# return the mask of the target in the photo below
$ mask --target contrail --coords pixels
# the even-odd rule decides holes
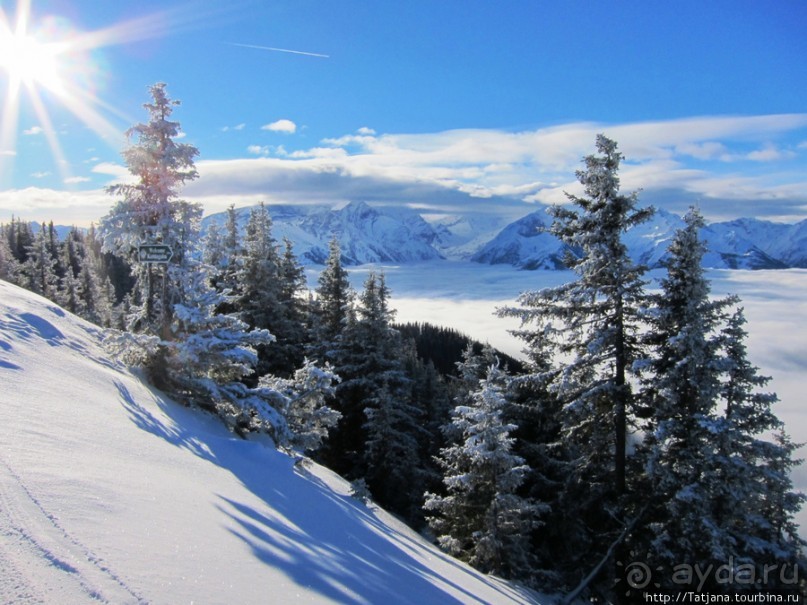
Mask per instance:
[[[279,48],[246,44],[236,43],[227,43],[234,46],[271,51],[281,52],[302,55],[323,58],[330,58],[330,55],[309,52],[294,50]]]

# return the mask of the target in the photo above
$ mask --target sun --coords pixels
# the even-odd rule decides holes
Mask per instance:
[[[0,118],[0,183],[11,170],[17,151],[17,139],[21,128],[19,121],[21,107],[25,107],[37,122],[34,130],[45,137],[56,165],[65,181],[70,177],[69,164],[63,154],[60,138],[64,137],[52,123],[51,109],[58,107],[66,109],[111,146],[119,146],[123,139],[122,128],[111,123],[110,117],[126,118],[114,106],[103,101],[97,93],[104,75],[96,59],[99,48],[146,37],[154,20],[144,18],[132,23],[118,23],[102,30],[83,32],[75,28],[66,18],[55,15],[32,15],[31,0],[18,0],[15,14],[11,19],[0,2],[0,92],[2,103]]]
[[[37,84],[51,90],[59,90],[61,83],[59,57],[64,51],[64,45],[51,43],[43,43],[31,36],[0,30],[0,69],[6,71],[11,81],[21,82],[28,86]]]

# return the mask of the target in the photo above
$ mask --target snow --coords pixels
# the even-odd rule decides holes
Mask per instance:
[[[350,485],[318,465],[295,465],[293,459],[264,442],[237,439],[210,416],[182,407],[146,385],[137,374],[109,360],[100,343],[101,331],[35,295],[0,281],[0,603],[327,603],[538,603],[536,594],[477,572],[441,552],[376,506],[366,507],[349,496]]]

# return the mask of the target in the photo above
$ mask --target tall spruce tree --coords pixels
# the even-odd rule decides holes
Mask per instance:
[[[315,291],[316,297],[311,307],[309,356],[322,362],[333,362],[344,330],[353,313],[352,309],[355,298],[355,293],[349,282],[347,270],[343,266],[338,238],[333,237],[329,245],[329,254],[325,266],[318,279],[318,286]]]
[[[263,203],[251,211],[243,242],[243,255],[236,261],[238,265],[235,306],[243,320],[251,328],[266,329],[275,335],[281,313],[280,303],[279,264],[277,244],[272,234],[272,222],[268,211]],[[278,356],[282,364],[282,351],[275,351],[274,347],[260,347],[259,354],[258,376],[274,372]]]
[[[789,439],[782,422],[771,408],[778,401],[777,394],[763,391],[771,378],[759,374],[759,370],[747,358],[744,309],[738,308],[728,318],[719,336],[723,363],[720,388],[722,410],[718,409],[711,428],[724,473],[715,479],[720,481],[714,504],[716,521],[730,534],[737,562],[753,565],[756,578],[764,578],[766,565],[777,565],[779,573],[770,575],[762,589],[799,591],[802,587],[792,580],[796,565],[803,565],[805,543],[799,536],[795,518],[806,497],[794,490],[790,473],[800,461],[793,459],[798,446]],[[783,567],[790,567],[785,574],[780,573]]]
[[[713,421],[720,391],[721,361],[717,333],[724,311],[733,299],[711,300],[702,264],[705,246],[698,236],[704,222],[699,212],[691,208],[684,219],[686,226],[677,231],[669,248],[669,256],[665,263],[668,274],[661,280],[661,292],[655,296],[648,339],[653,352],[648,365],[651,370],[644,382],[643,402],[651,411],[645,442],[648,510],[642,523],[646,530],[635,533],[634,547],[650,565],[671,569],[683,560],[718,566],[727,563],[733,552],[732,539],[725,526],[716,516],[715,499],[730,471],[716,450]]]
[[[180,284],[186,277],[188,269],[186,248],[202,214],[201,205],[187,202],[179,198],[180,187],[198,176],[193,162],[199,151],[194,146],[176,141],[180,133],[180,124],[169,119],[179,102],[168,97],[165,83],[158,83],[149,88],[153,101],[144,105],[149,115],[149,121],[135,125],[126,132],[128,138],[135,141],[122,152],[128,169],[136,179],[135,183],[114,185],[107,189],[110,194],[122,197],[101,221],[100,230],[104,243],[104,249],[129,261],[136,281],[136,303],[128,326],[135,331],[170,339],[174,305],[182,302]],[[140,244],[155,244],[168,246],[174,252],[170,262],[159,265],[139,262],[137,255]]]
[[[339,369],[344,372],[342,387],[351,391],[351,397],[357,404],[354,411],[363,415],[363,473],[371,492],[379,502],[408,519],[412,519],[420,509],[420,496],[424,488],[419,442],[423,415],[411,402],[411,384],[404,371],[403,356],[404,351],[400,335],[392,326],[394,314],[389,305],[389,292],[384,275],[371,272],[366,279],[357,310],[359,319],[346,334],[343,350],[345,355]]]
[[[576,174],[584,188],[585,196],[566,195],[576,208],[552,207],[552,231],[571,251],[565,260],[577,278],[561,286],[521,294],[517,301],[520,306],[500,309],[499,315],[519,318],[522,323],[521,335],[530,349],[538,345],[558,360],[558,371],[553,373],[548,388],[561,403],[560,427],[569,462],[565,488],[566,518],[575,521],[579,529],[576,562],[570,561],[570,568],[586,569],[601,557],[627,521],[624,515],[624,496],[629,485],[627,469],[627,437],[634,405],[629,378],[633,364],[641,355],[640,331],[643,320],[640,312],[647,304],[643,276],[646,268],[632,262],[622,236],[626,230],[647,220],[652,215],[653,209],[637,209],[637,194],[621,195],[618,171],[623,155],[617,151],[617,143],[600,134],[596,140],[597,155],[585,157],[585,168]]]
[[[26,251],[26,259],[22,267],[23,279],[23,285],[28,289],[54,302],[59,300],[59,279],[57,273],[57,262],[52,249],[53,244],[46,226],[43,222],[39,231],[34,238],[33,242]]]

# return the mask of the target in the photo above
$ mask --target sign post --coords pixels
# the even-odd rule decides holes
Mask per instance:
[[[173,251],[169,246],[160,244],[141,244],[138,248],[138,259],[141,263],[150,264],[165,264],[169,262],[173,255]]]

